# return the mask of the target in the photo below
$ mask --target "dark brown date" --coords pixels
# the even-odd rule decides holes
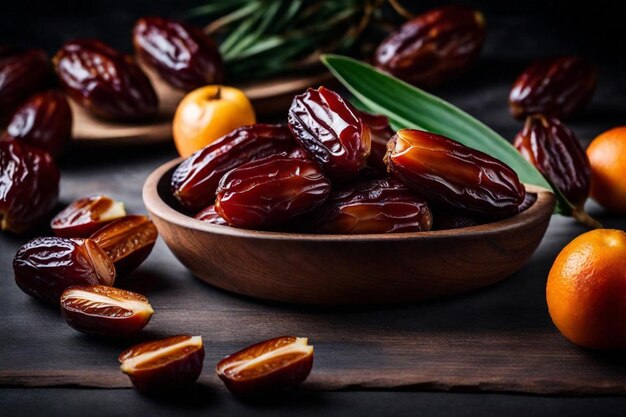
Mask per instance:
[[[56,236],[69,238],[76,237],[88,237],[105,225],[117,219],[126,215],[124,204],[103,195],[94,195],[87,197],[81,198],[73,202],[55,216],[51,221],[50,226]]]
[[[314,209],[323,203],[330,193],[330,182],[325,178],[317,165],[313,161],[290,158],[285,155],[273,155],[266,158],[247,163],[227,173],[221,180],[218,188],[215,209],[220,216],[233,226],[252,229],[260,229],[285,222],[299,215]]]
[[[538,115],[528,117],[522,130],[516,136],[514,144],[518,151],[560,190],[570,202],[577,206],[582,206],[589,195],[591,183],[591,170],[588,158],[582,146],[571,129],[555,118],[546,117]]]
[[[12,138],[4,141],[0,141],[0,230],[6,230],[16,233],[24,232],[39,223],[54,207],[58,199],[60,172],[49,153],[20,143]]]
[[[32,49],[21,52],[8,52],[4,57],[0,58],[0,120],[4,120],[11,115],[19,104],[31,94],[45,87],[50,80],[51,70],[49,62],[46,54],[43,50],[37,49]]]
[[[158,98],[148,78],[131,57],[120,52],[97,40],[84,39],[67,42],[54,56],[53,61],[60,83],[70,97],[94,115],[103,119],[118,120],[134,120],[141,119],[151,116],[156,112],[158,104]]]
[[[342,190],[333,191],[328,199],[316,213],[312,231],[320,233],[353,234],[393,233],[428,231],[432,225],[432,214],[425,200],[411,192],[405,184],[395,178],[387,178],[361,182],[354,187],[348,187]]]
[[[147,392],[162,391],[185,387],[195,382],[201,373],[205,354],[201,336],[177,335],[163,339],[141,343],[130,348],[121,353],[119,357],[121,371],[127,375],[137,390],[141,392]]]
[[[195,219],[205,222],[213,224],[222,225],[228,225],[228,223],[217,213],[215,209],[215,205],[210,205],[195,216]]]
[[[484,215],[499,216],[515,215],[524,198],[525,190],[514,171],[502,162],[488,155],[440,135],[412,129],[402,129],[392,138],[388,145],[388,152],[385,159],[391,173],[404,182],[412,189],[429,200]]]
[[[151,252],[155,244],[158,237],[158,232],[154,224],[148,217],[139,215],[128,215],[112,222],[103,227],[93,234],[91,238],[103,249],[114,264],[118,275],[121,276],[128,275],[144,262]]]
[[[138,20],[133,30],[133,41],[136,52],[143,62],[155,69],[162,79],[174,87],[186,91],[194,89],[204,85],[221,83],[223,76],[223,66],[221,56],[216,45],[210,37],[200,30],[184,23],[165,19],[158,17],[146,17]]]
[[[336,180],[344,181],[356,176],[365,165],[370,152],[371,141],[369,128],[364,124],[358,112],[338,94],[324,87],[320,87],[316,90],[310,88],[303,94],[295,96],[288,113],[288,122],[293,135],[308,155],[321,166],[325,174]]]
[[[73,286],[66,289],[60,297],[61,311],[64,320],[73,328],[84,333],[108,337],[121,337],[136,334],[147,325],[154,312],[146,297],[138,293],[102,285],[91,285],[87,286]]]
[[[67,239],[55,237],[44,237],[31,240],[19,249],[13,261],[15,280],[20,289],[27,294],[54,305],[59,304],[61,294],[69,287],[75,285],[113,285],[115,278],[115,268],[105,253],[92,239]]]
[[[436,207],[438,208],[433,208],[434,213],[433,216],[433,230],[448,230],[475,226],[486,222],[481,218],[461,210],[448,208]]]
[[[438,85],[445,81],[455,78],[464,72],[480,54],[485,39],[486,29],[484,17],[480,12],[461,6],[455,5],[438,8],[424,13],[403,24],[397,32],[393,33],[378,46],[375,55],[375,65],[393,75],[408,82],[419,86],[430,87]]]
[[[387,150],[387,144],[389,140],[395,133],[391,127],[387,117],[382,115],[370,114],[365,112],[359,111],[359,114],[362,120],[368,127],[371,133],[371,150],[368,162],[371,166],[381,171],[386,173],[387,168],[384,162],[384,157]]]
[[[581,110],[591,99],[595,90],[597,75],[595,68],[581,58],[573,56],[567,56],[558,58],[539,61],[533,63],[522,72],[513,85],[509,97],[509,105],[511,113],[515,118],[520,119],[533,114],[540,114],[565,118]]]
[[[194,211],[198,211],[214,203],[216,190],[219,182],[223,175],[230,170],[250,161],[283,152],[289,152],[296,144],[288,128],[282,125],[274,125],[256,124],[239,128],[208,145],[182,162],[172,175],[171,188],[174,195],[184,208]]]
[[[54,157],[59,156],[65,146],[71,138],[72,124],[72,113],[66,98],[61,92],[50,90],[33,95],[18,108],[11,118],[7,128],[8,135],[27,144],[46,151]]]

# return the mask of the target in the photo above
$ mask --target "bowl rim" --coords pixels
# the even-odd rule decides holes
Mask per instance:
[[[554,194],[549,189],[525,183],[526,190],[537,194],[537,199],[529,208],[522,212],[508,218],[485,224],[454,229],[414,232],[378,234],[324,234],[260,231],[213,224],[198,220],[178,211],[165,202],[158,193],[158,186],[163,176],[167,174],[171,169],[182,162],[184,158],[180,157],[166,162],[153,171],[147,178],[144,184],[142,193],[144,204],[150,214],[182,227],[202,232],[232,237],[238,237],[255,239],[318,242],[354,241],[365,242],[418,240],[455,237],[462,238],[474,238],[514,230],[523,226],[552,215],[556,201]]]

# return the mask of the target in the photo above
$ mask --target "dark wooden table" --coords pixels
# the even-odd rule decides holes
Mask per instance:
[[[151,323],[136,341],[109,342],[84,336],[67,327],[56,310],[44,307],[20,291],[14,283],[11,262],[16,249],[32,236],[50,234],[44,227],[28,236],[0,236],[0,382],[0,415],[8,415],[171,415],[213,414],[304,415],[626,415],[626,361],[621,353],[593,353],[569,344],[554,328],[546,311],[545,281],[554,257],[567,242],[586,230],[569,219],[555,216],[541,246],[526,266],[501,284],[462,296],[420,304],[367,308],[309,308],[256,301],[220,291],[195,279],[176,260],[160,240],[148,261],[121,286],[147,294],[157,311]],[[626,84],[623,79],[625,63],[609,53],[619,46],[605,43],[612,30],[608,27],[598,50],[582,35],[549,29],[544,18],[524,18],[511,15],[502,20],[492,13],[489,39],[483,59],[468,75],[436,92],[483,120],[507,138],[512,138],[522,124],[509,118],[505,103],[511,82],[531,56],[576,52],[591,56],[600,67],[600,82],[596,96],[586,112],[569,123],[584,142],[612,126],[626,124]],[[232,398],[213,374],[212,368],[222,356],[252,342],[285,333],[309,336],[316,349],[316,363],[310,378],[301,390],[287,397],[260,404],[243,403]],[[105,193],[125,201],[130,212],[144,213],[140,190],[147,173],[176,155],[172,145],[143,148],[73,148],[62,158],[62,204],[91,193]],[[151,398],[137,394],[117,368],[116,355],[131,343],[181,332],[203,335],[207,353],[204,372],[197,387],[183,396]],[[608,227],[626,229],[626,218],[608,214],[592,202],[588,210]],[[59,36],[47,22],[68,23],[51,12],[52,16],[41,14],[40,23],[51,36],[27,34],[43,44]],[[93,31],[71,22],[64,32],[73,36],[80,30]],[[131,18],[121,13],[126,26],[142,11],[136,4]],[[540,17],[538,2],[531,2]],[[6,31],[16,24],[7,20]],[[96,18],[85,14],[86,23]]]

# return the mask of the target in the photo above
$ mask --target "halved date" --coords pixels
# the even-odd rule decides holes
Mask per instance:
[[[115,268],[106,254],[92,239],[67,239],[56,237],[43,237],[31,240],[19,249],[13,261],[15,280],[19,288],[27,294],[54,305],[58,305],[61,294],[69,287],[75,285],[113,285],[115,278]]]
[[[285,222],[299,215],[314,209],[323,203],[330,193],[330,182],[325,178],[317,165],[313,161],[290,158],[284,155],[274,155],[242,165],[223,176],[219,184],[215,206],[216,212],[231,225],[244,228],[260,229]]]
[[[50,154],[46,152],[18,142],[14,139],[9,138],[5,140],[0,140],[0,230],[6,230],[16,233],[21,233],[41,222],[55,205],[58,197],[60,173]]]
[[[130,56],[124,54],[97,40],[85,39],[67,42],[54,56],[53,61],[60,82],[65,91],[70,97],[95,116],[105,119],[118,120],[133,120],[142,119],[152,115],[157,111],[158,99],[150,81],[146,75]]]
[[[43,50],[37,49],[30,49],[22,52],[11,51],[7,52],[0,60],[0,121],[6,121],[6,118],[12,114],[17,106],[31,94],[45,87],[51,77],[51,68],[46,54]]]
[[[514,144],[520,153],[558,188],[570,202],[577,206],[583,206],[590,192],[591,180],[591,170],[588,158],[582,146],[571,129],[555,118],[534,115],[528,117],[522,131],[516,136]]]
[[[112,222],[103,227],[93,234],[91,237],[106,253],[115,265],[118,275],[127,275],[136,269],[150,254],[154,246],[158,236],[158,232],[154,224],[148,217],[139,215],[128,215]]]
[[[525,195],[525,189],[512,169],[500,161],[488,155],[440,135],[412,129],[402,129],[389,142],[385,161],[391,173],[428,200],[480,214],[499,217],[515,214]]]
[[[215,209],[215,205],[210,205],[195,216],[195,219],[205,222],[213,224],[224,225],[228,225],[228,223],[217,213]]]
[[[72,114],[67,100],[63,94],[58,91],[50,90],[33,95],[18,108],[11,118],[7,127],[7,133],[11,137],[35,147],[49,152],[53,157],[57,157],[71,138],[72,122]]]
[[[219,377],[233,394],[240,396],[254,396],[271,392],[294,388],[305,380],[309,375],[313,365],[314,350],[312,345],[308,345],[308,339],[294,336],[282,336],[255,344],[222,359],[216,366],[216,372]]]
[[[201,373],[205,354],[201,336],[177,335],[165,339],[143,343],[132,347],[121,353],[118,359],[121,363],[121,371],[129,376],[130,380],[138,391],[149,392],[185,387],[195,382]]]
[[[432,225],[432,214],[425,200],[411,192],[405,184],[395,178],[387,178],[362,182],[353,187],[342,190],[333,191],[328,199],[320,209],[315,213],[312,231],[322,233],[355,234],[416,232],[430,230]]]
[[[187,91],[209,84],[219,84],[223,77],[222,60],[218,48],[211,38],[202,31],[187,24],[158,17],[146,17],[138,20],[133,30],[133,41],[136,52],[143,61],[157,71],[161,78],[174,87]]]
[[[50,226],[56,236],[69,238],[76,237],[88,237],[105,225],[110,222],[126,215],[123,202],[115,201],[108,197],[103,195],[94,195],[76,200],[56,215],[52,220]]]
[[[338,94],[324,87],[320,87],[316,90],[310,88],[303,94],[295,96],[288,113],[288,123],[293,135],[311,159],[317,162],[328,176],[335,180],[345,181],[356,176],[365,165],[370,152],[371,144],[370,130],[362,120],[358,112]]]
[[[271,155],[292,150],[296,144],[288,128],[282,125],[256,124],[239,128],[215,141],[183,161],[172,175],[171,188],[174,195],[183,207],[193,211],[198,211],[214,203],[216,190],[220,180],[225,173],[245,163]]]
[[[147,325],[154,311],[145,296],[129,291],[102,285],[93,285],[91,286],[73,286],[66,289],[60,297],[61,311],[63,318],[73,328],[81,332],[101,336],[112,337],[127,336],[137,333]]]
[[[375,54],[376,66],[410,83],[421,86],[435,86],[445,81],[456,77],[466,70],[479,55],[486,36],[486,25],[482,14],[464,6],[452,5],[431,10],[416,17],[403,24],[397,32],[393,33],[379,45]]]
[[[579,57],[571,56],[539,61],[533,63],[525,69],[515,82],[509,96],[509,105],[512,115],[516,118],[521,119],[529,115],[538,114],[565,118],[577,112],[589,102],[595,90],[597,77],[596,70],[587,62]]]

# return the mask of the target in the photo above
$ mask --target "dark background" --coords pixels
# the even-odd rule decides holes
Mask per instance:
[[[570,123],[583,143],[612,126],[626,124],[626,35],[625,30],[626,2],[620,1],[460,1],[484,12],[488,25],[488,37],[481,60],[466,76],[443,87],[437,93],[478,117],[507,138],[512,138],[522,125],[509,117],[505,104],[508,89],[514,78],[531,59],[555,55],[574,54],[585,56],[597,65],[600,74],[597,94],[586,111]],[[547,397],[501,394],[410,392],[301,392],[277,406],[251,406],[234,401],[224,390],[211,393],[207,407],[197,405],[157,401],[140,396],[131,390],[49,389],[0,388],[0,415],[78,415],[90,408],[89,415],[167,415],[174,411],[219,415],[234,415],[252,411],[265,415],[565,415],[625,415],[626,397]],[[96,37],[130,53],[130,31],[136,19],[145,15],[179,16],[182,10],[204,3],[200,1],[130,0],[55,1],[5,0],[0,2],[0,42],[27,47],[44,47],[51,55],[67,40],[78,37]],[[110,190],[113,182],[123,183],[136,198],[128,203],[137,213],[142,211],[138,191],[146,174],[159,164],[174,157],[173,146],[126,150],[98,150],[82,149],[65,156],[60,163],[63,171],[62,201],[69,202],[79,194],[94,191],[79,188],[84,176],[100,182]],[[8,265],[21,240],[0,237],[0,271],[7,271],[0,279],[13,286]],[[424,1],[402,1],[413,12],[419,12],[448,2]],[[557,220],[551,227],[552,235],[558,237],[566,223]],[[609,222],[624,224],[616,217],[608,217]]]

